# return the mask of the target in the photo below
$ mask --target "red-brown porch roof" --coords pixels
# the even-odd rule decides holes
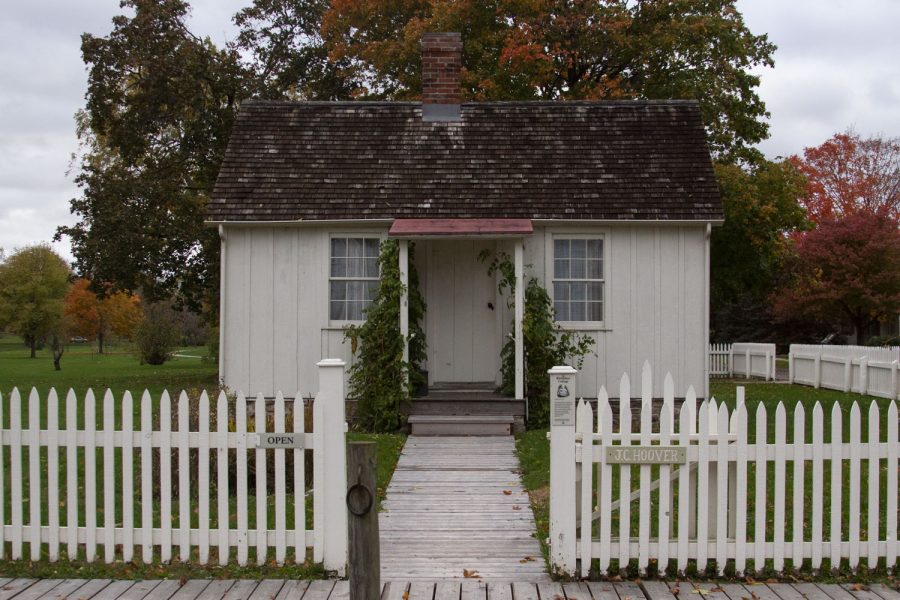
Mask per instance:
[[[502,237],[531,235],[534,231],[531,219],[513,218],[458,218],[430,219],[395,219],[389,231],[389,237],[450,237],[487,236]]]

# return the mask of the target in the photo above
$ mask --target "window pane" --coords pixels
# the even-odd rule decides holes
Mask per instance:
[[[346,299],[346,281],[331,281],[330,284],[330,299],[333,301],[341,301]]]
[[[364,242],[363,238],[348,238],[348,256],[353,257],[362,257],[364,250]]]
[[[588,284],[588,299],[594,301],[602,301],[602,283],[598,282],[592,282]]]
[[[588,260],[586,264],[587,264],[587,278],[592,279],[603,279],[602,270],[602,261],[598,260]]]
[[[366,282],[360,281],[348,281],[347,299],[353,301],[362,301],[364,297]]]
[[[332,301],[330,304],[330,320],[346,320],[345,309],[346,303],[342,301]]]
[[[376,238],[366,238],[364,242],[365,246],[364,252],[366,257],[378,257],[379,253],[379,240]]]
[[[602,259],[602,240],[598,239],[587,240],[587,258]]]
[[[569,293],[570,284],[567,282],[554,282],[554,297],[555,301],[568,301],[570,297]]]
[[[582,239],[575,239],[571,241],[571,256],[574,258],[585,258],[586,254],[586,240]]]
[[[332,238],[331,243],[331,257],[343,257],[347,256],[347,238]]]
[[[356,278],[364,276],[365,263],[364,263],[365,259],[359,258],[348,258],[347,261],[348,268],[347,269],[347,277],[352,277]]]
[[[566,259],[556,259],[554,262],[554,277],[564,279],[569,277],[569,261]]]
[[[555,239],[554,242],[554,258],[569,258],[569,240],[563,239]]]
[[[368,281],[367,284],[366,291],[365,300],[370,301],[374,300],[378,290],[379,285],[379,281]]]
[[[587,299],[586,295],[587,289],[587,283],[578,283],[574,282],[570,283],[571,297],[571,301],[583,301]]]
[[[362,320],[363,318],[362,310],[363,304],[362,302],[354,301],[347,301],[347,320]]]
[[[589,316],[588,320],[595,321],[603,321],[602,308],[602,302],[592,302],[588,305],[589,307]]]
[[[566,321],[570,320],[569,317],[569,310],[568,312],[569,302],[560,302],[558,301],[554,303],[555,317],[556,321]]]
[[[586,274],[586,269],[585,260],[581,259],[574,259],[574,258],[570,260],[570,277],[574,279],[581,279],[585,278]]]
[[[577,302],[572,302],[570,305],[570,316],[568,320],[575,321],[586,321],[586,303]]]
[[[365,258],[365,277],[378,277],[378,265],[377,258]]]
[[[331,277],[346,277],[346,258],[331,258]]]

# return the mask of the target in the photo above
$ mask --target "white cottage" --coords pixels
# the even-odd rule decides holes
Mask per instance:
[[[637,373],[648,359],[658,380],[669,370],[679,391],[693,384],[700,395],[707,395],[707,362],[710,229],[724,218],[697,103],[690,101],[535,102],[459,103],[460,37],[443,33],[423,37],[423,102],[249,102],[241,108],[208,211],[208,223],[219,227],[222,244],[220,377],[230,389],[273,396],[278,390],[311,395],[315,388],[315,363],[325,357],[353,358],[343,340],[343,326],[360,321],[379,279],[375,261],[380,241],[393,236],[401,241],[401,264],[412,242],[426,303],[427,370],[430,386],[499,385],[501,345],[510,334],[518,340],[517,396],[521,399],[521,334],[485,265],[476,258],[481,250],[504,251],[514,257],[517,273],[539,278],[551,295],[561,327],[588,333],[596,343],[578,378],[578,395],[594,397],[600,385],[616,382],[623,372]]]

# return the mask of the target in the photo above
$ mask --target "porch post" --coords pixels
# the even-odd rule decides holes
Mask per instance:
[[[515,343],[515,397],[519,400],[524,399],[524,346],[523,329],[524,307],[524,240],[518,239],[515,243],[514,258],[515,280],[514,302],[515,308],[515,329],[514,333]]]
[[[404,239],[399,239],[399,271],[400,281],[402,288],[400,302],[400,332],[403,339],[403,360],[405,364],[409,359],[409,345],[408,341],[409,329],[408,290],[409,283],[408,270],[408,240]],[[408,385],[409,375],[407,372],[405,384]]]

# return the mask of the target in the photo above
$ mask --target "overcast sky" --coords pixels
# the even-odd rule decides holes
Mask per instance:
[[[79,54],[80,36],[84,31],[103,36],[111,30],[111,17],[120,12],[118,0],[30,0],[5,3],[0,29],[0,246],[7,250],[52,239],[56,226],[75,222],[69,211],[69,199],[78,194],[69,170],[72,153],[78,150],[72,115],[84,104],[86,73]],[[738,5],[753,33],[766,33],[777,46],[774,69],[761,70],[760,94],[771,114],[770,139],[761,144],[762,151],[771,158],[800,152],[851,126],[864,135],[900,136],[900,39],[895,30],[900,20],[900,2],[893,0],[738,0]],[[221,44],[235,35],[230,16],[251,0],[192,0],[191,30]],[[64,257],[72,258],[67,240],[53,245]]]

